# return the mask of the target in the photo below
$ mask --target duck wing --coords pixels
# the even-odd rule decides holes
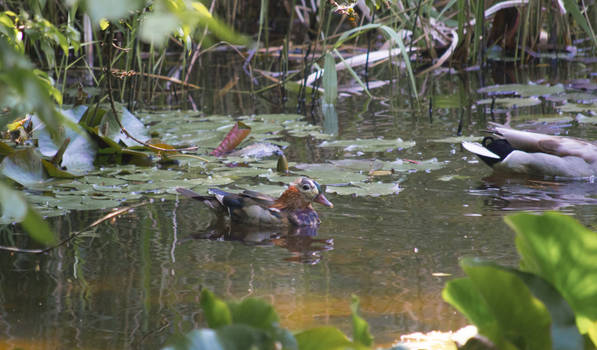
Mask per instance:
[[[546,153],[561,157],[569,156],[573,156],[581,158],[588,163],[592,163],[597,162],[597,144],[588,141],[569,137],[549,135],[517,130],[495,123],[490,123],[489,131],[504,138],[516,149],[528,152],[537,152]]]
[[[246,198],[248,198],[253,200],[261,205],[267,207],[271,206],[274,202],[276,198],[269,196],[269,195],[254,191],[248,190],[244,190],[240,195]]]

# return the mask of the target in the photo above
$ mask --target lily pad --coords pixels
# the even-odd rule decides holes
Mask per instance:
[[[483,138],[483,136],[476,136],[472,135],[470,136],[458,136],[448,137],[440,139],[436,139],[428,140],[428,142],[443,143],[461,143],[466,141],[471,142],[480,142]]]
[[[390,139],[376,138],[378,139],[365,139],[345,140],[325,141],[320,144],[319,147],[338,147],[342,148],[346,151],[380,152],[385,151],[390,151],[396,149],[403,149],[413,147],[416,143],[413,141],[404,141],[400,138],[392,140]]]
[[[327,186],[325,191],[328,193],[333,193],[341,195],[370,196],[375,197],[387,195],[398,194],[402,189],[398,183],[369,182],[368,182],[358,182],[360,183],[352,184],[349,186]]]
[[[61,146],[64,139],[69,137],[70,141],[62,157],[61,166],[65,168],[70,172],[79,175],[94,169],[94,163],[97,152],[97,145],[84,130],[75,130],[68,125],[64,125],[64,138],[57,142],[51,138],[50,134],[44,126],[37,122],[36,132],[33,136],[38,138],[39,152],[46,157],[53,157]],[[62,113],[66,118],[77,124],[88,108],[85,106],[79,106],[69,110],[63,110]]]
[[[479,93],[485,93],[489,95],[503,95],[512,94],[520,96],[524,98],[527,97],[533,97],[554,95],[565,92],[564,86],[561,84],[557,84],[552,86],[548,85],[538,84],[507,84],[505,85],[499,85],[484,87],[478,90]]]
[[[519,98],[512,97],[510,98],[495,98],[495,104],[507,108],[513,108],[528,107],[537,105],[541,104],[541,100],[535,97]],[[477,105],[484,105],[491,104],[494,102],[490,99],[484,99],[477,101]]]

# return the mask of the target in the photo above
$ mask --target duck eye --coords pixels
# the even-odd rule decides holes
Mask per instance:
[[[302,189],[306,191],[310,190],[310,186],[306,184],[302,186]]]

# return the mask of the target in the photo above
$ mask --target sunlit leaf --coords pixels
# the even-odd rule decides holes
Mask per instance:
[[[294,334],[300,349],[321,350],[343,350],[348,348],[355,349],[368,349],[368,347],[351,342],[341,331],[334,327],[328,326],[314,328]]]
[[[370,332],[368,323],[362,318],[358,315],[359,301],[358,296],[352,295],[352,301],[350,306],[351,310],[353,327],[353,341],[357,342],[366,346],[372,346],[373,342],[373,337]]]
[[[232,323],[232,315],[230,310],[227,304],[223,301],[216,297],[213,293],[206,289],[203,289],[201,292],[200,304],[207,321],[208,327],[216,329]]]
[[[347,140],[325,141],[320,144],[319,147],[338,147],[342,148],[346,151],[356,151],[373,152],[388,151],[396,149],[403,149],[413,147],[416,143],[413,141],[404,141],[400,138],[392,140],[393,139],[386,139],[379,138],[375,139],[365,139]]]
[[[553,212],[540,215],[535,215],[523,213],[507,217],[505,222],[517,232],[516,241],[517,248],[521,256],[521,269],[537,274],[552,284],[570,304],[576,314],[578,327],[583,334],[588,333],[589,329],[582,326],[586,324],[580,319],[591,320],[597,325],[597,294],[597,252],[597,234],[587,229],[571,217]]]

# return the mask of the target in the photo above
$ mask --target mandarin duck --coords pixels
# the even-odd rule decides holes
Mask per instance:
[[[584,140],[570,137],[556,136],[517,130],[497,123],[490,123],[488,131],[494,135],[484,138],[481,144],[474,142],[463,142],[462,144],[465,149],[477,155],[484,162],[495,170],[506,172],[549,177],[577,178],[576,179],[592,177],[597,175],[597,144]]]
[[[297,226],[317,226],[320,222],[319,216],[312,206],[313,201],[333,209],[333,205],[324,195],[321,186],[313,180],[305,177],[301,177],[289,185],[280,197],[276,199],[268,195],[248,190],[238,193],[231,193],[215,188],[210,189],[211,196],[205,196],[183,188],[177,188],[178,192],[187,197],[203,201],[219,215],[228,215],[232,222],[264,227]]]

